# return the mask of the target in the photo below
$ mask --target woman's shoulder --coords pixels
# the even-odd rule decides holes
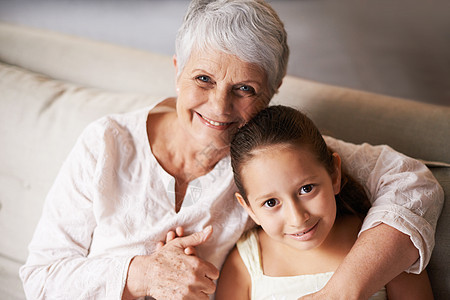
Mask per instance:
[[[136,134],[140,134],[146,130],[147,117],[154,107],[156,105],[150,105],[134,111],[109,114],[99,118],[88,124],[82,133],[81,137],[90,137],[94,139],[100,139],[106,141],[112,140],[124,137],[130,137]]]
[[[155,102],[142,108],[131,111],[112,113],[101,117],[90,123],[83,132],[83,134],[100,135],[106,135],[111,134],[115,136],[126,133],[133,133],[134,131],[146,128],[147,119],[149,114],[164,112],[169,111],[174,109],[175,98],[165,98]]]

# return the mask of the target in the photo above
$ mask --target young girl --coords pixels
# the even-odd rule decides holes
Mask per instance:
[[[350,250],[355,242],[363,219],[370,207],[370,203],[362,187],[341,171],[341,161],[339,155],[328,148],[320,133],[311,120],[297,110],[282,106],[273,106],[264,110],[238,131],[231,144],[231,156],[235,179],[239,192],[235,194],[238,200],[259,227],[244,234],[228,257],[222,269],[216,292],[216,299],[297,299],[304,295],[316,292],[324,286]],[[386,285],[386,287],[374,294],[370,299],[433,299],[430,283],[425,272],[419,275],[402,274]]]

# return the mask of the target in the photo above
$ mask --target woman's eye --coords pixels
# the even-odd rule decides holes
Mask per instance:
[[[242,91],[248,92],[252,92],[253,90],[253,88],[249,86],[243,85],[245,86],[241,86],[240,89]]]
[[[197,76],[196,79],[206,83],[210,82],[211,80],[209,76],[201,75],[199,76]]]
[[[313,189],[314,185],[310,184],[303,186],[300,188],[300,194],[306,194],[310,193]]]
[[[249,95],[254,95],[256,93],[254,88],[250,86],[246,85],[242,85],[237,88],[237,91],[241,94],[246,96]]]
[[[272,208],[273,207],[277,205],[278,203],[279,202],[275,199],[270,199],[264,202],[264,206]]]

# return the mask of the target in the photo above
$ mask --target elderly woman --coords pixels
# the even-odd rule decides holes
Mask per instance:
[[[281,84],[286,71],[289,52],[284,27],[273,9],[262,1],[252,0],[194,1],[190,6],[177,38],[175,62],[177,98],[168,98],[136,112],[105,117],[87,127],[67,159],[47,197],[43,213],[30,246],[30,256],[20,272],[28,298],[71,299],[78,298],[113,299],[151,296],[157,299],[207,299],[215,290],[214,281],[226,256],[245,229],[251,225],[246,214],[232,197],[236,190],[229,161],[229,141],[235,131],[269,103]],[[346,168],[365,185],[373,203],[358,240],[348,257],[321,293],[350,299],[368,296],[405,269],[420,273],[428,262],[433,245],[434,230],[441,204],[442,192],[429,171],[420,163],[397,153],[387,147],[356,146],[328,138],[328,142],[343,156],[343,165],[350,154],[357,163]]]

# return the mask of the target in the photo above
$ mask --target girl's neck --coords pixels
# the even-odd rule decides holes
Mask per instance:
[[[361,226],[361,222],[359,218],[352,216],[346,216],[336,220],[334,227],[325,241],[318,247],[310,250],[302,251],[278,242],[273,241],[261,228],[258,232],[260,247],[262,268],[265,275],[274,277],[293,276],[331,272],[334,272],[341,263],[352,247],[356,239]]]

